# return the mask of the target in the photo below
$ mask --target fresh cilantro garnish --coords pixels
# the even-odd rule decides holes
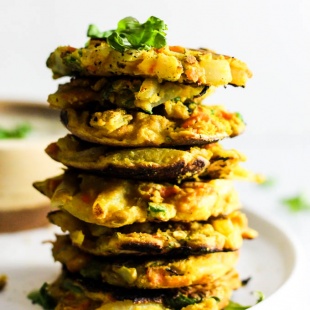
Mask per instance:
[[[32,301],[33,304],[37,304],[41,306],[45,310],[51,310],[55,308],[56,304],[56,303],[52,296],[49,295],[48,290],[48,284],[46,283],[44,283],[41,288],[37,291],[34,291],[28,294],[28,298]]]
[[[235,302],[231,301],[230,301],[228,305],[228,306],[225,307],[225,310],[245,310],[250,308],[254,305],[247,306],[243,306]],[[257,304],[264,300],[265,298],[264,294],[261,292],[258,291],[254,293],[259,296],[258,297],[256,304]]]
[[[297,212],[306,210],[310,210],[310,202],[309,195],[308,197],[305,193],[301,193],[297,195],[292,197],[286,198],[282,200],[282,203],[288,207],[290,211]]]
[[[166,35],[165,30],[167,30],[166,24],[160,19],[151,15],[145,23],[140,24],[138,20],[132,17],[127,17],[123,19],[118,22],[117,29],[101,32],[96,25],[90,25],[87,32],[87,36],[93,39],[106,39],[109,45],[116,50],[122,52],[126,49],[143,49],[147,50],[153,47],[160,48],[166,45]]]
[[[31,130],[32,129],[30,124],[26,123],[21,123],[12,129],[8,129],[0,127],[0,139],[19,138],[23,138],[27,136],[27,135]]]
[[[243,123],[244,121],[244,119],[241,113],[240,112],[236,112],[235,114]]]

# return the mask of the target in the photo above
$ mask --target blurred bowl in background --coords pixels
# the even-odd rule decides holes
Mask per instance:
[[[47,156],[44,150],[49,143],[55,141],[67,132],[59,120],[59,111],[50,109],[46,104],[40,103],[0,101],[0,232],[11,232],[39,227],[47,224],[46,214],[50,209],[50,200],[32,187],[33,182],[46,179],[46,178],[60,174],[62,171],[63,166]]]

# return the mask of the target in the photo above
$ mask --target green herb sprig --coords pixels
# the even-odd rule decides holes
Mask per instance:
[[[231,301],[230,301],[227,307],[225,307],[225,310],[245,310],[250,308],[254,305],[243,306],[235,302]],[[254,293],[258,296],[257,299],[256,304],[257,304],[264,300],[265,298],[264,294],[262,292],[258,291]]]
[[[160,48],[166,45],[166,34],[167,26],[164,21],[156,17],[150,16],[146,22],[141,24],[138,20],[132,17],[127,17],[119,21],[116,29],[102,32],[98,29],[98,27],[92,24],[89,27],[86,35],[92,39],[106,39],[109,45],[117,51],[122,52],[127,49],[143,49],[148,50],[153,47],[156,48]]]
[[[9,139],[16,138],[18,139],[25,138],[29,133],[32,129],[31,125],[27,123],[21,123],[12,129],[8,129],[0,127],[0,139]]]
[[[310,202],[309,195],[308,197],[305,193],[301,193],[294,196],[287,198],[282,199],[282,203],[289,208],[290,211],[294,212],[298,212],[308,210],[310,210]]]
[[[51,310],[55,308],[56,304],[56,303],[52,296],[49,294],[48,289],[48,284],[46,283],[44,283],[40,289],[36,291],[29,293],[27,297],[31,300],[33,304],[36,304],[42,306],[44,310]]]

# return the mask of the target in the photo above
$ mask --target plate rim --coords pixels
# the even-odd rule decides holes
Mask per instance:
[[[257,310],[265,310],[270,309],[271,304],[279,306],[278,302],[291,288],[297,282],[301,280],[303,267],[305,263],[305,254],[301,244],[297,237],[290,227],[279,219],[267,216],[266,214],[260,214],[252,209],[244,208],[243,210],[249,219],[249,224],[251,227],[251,218],[254,218],[259,221],[281,232],[282,236],[284,236],[289,245],[292,250],[291,254],[292,256],[292,265],[291,269],[284,282],[280,286],[279,288],[272,293],[261,302],[252,306],[250,309]],[[280,308],[283,310],[285,308]]]

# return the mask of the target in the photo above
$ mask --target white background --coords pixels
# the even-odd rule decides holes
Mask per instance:
[[[310,251],[310,212],[292,213],[280,202],[282,198],[295,195],[303,191],[310,193],[309,177],[310,173],[309,157],[310,153],[310,86],[310,1],[304,0],[289,1],[245,0],[201,0],[177,1],[159,0],[155,1],[141,0],[132,1],[78,0],[73,1],[63,0],[46,1],[42,0],[0,0],[0,100],[32,100],[45,102],[48,94],[55,91],[61,81],[54,81],[50,72],[44,64],[48,56],[58,45],[83,46],[87,40],[85,31],[91,22],[104,30],[115,28],[118,20],[127,16],[133,16],[143,23],[151,14],[164,20],[168,26],[168,44],[173,45],[181,45],[189,47],[207,47],[228,55],[236,57],[246,62],[253,72],[253,77],[244,89],[231,87],[220,89],[206,101],[225,105],[231,110],[240,111],[247,123],[247,132],[242,136],[228,141],[228,145],[243,151],[247,155],[249,167],[272,177],[276,181],[274,187],[267,189],[261,189],[251,185],[240,185],[240,192],[247,206],[270,218],[276,218],[295,234],[308,259]],[[303,283],[300,287],[300,296],[286,296],[296,299],[296,309],[309,304],[302,289],[307,284]]]

